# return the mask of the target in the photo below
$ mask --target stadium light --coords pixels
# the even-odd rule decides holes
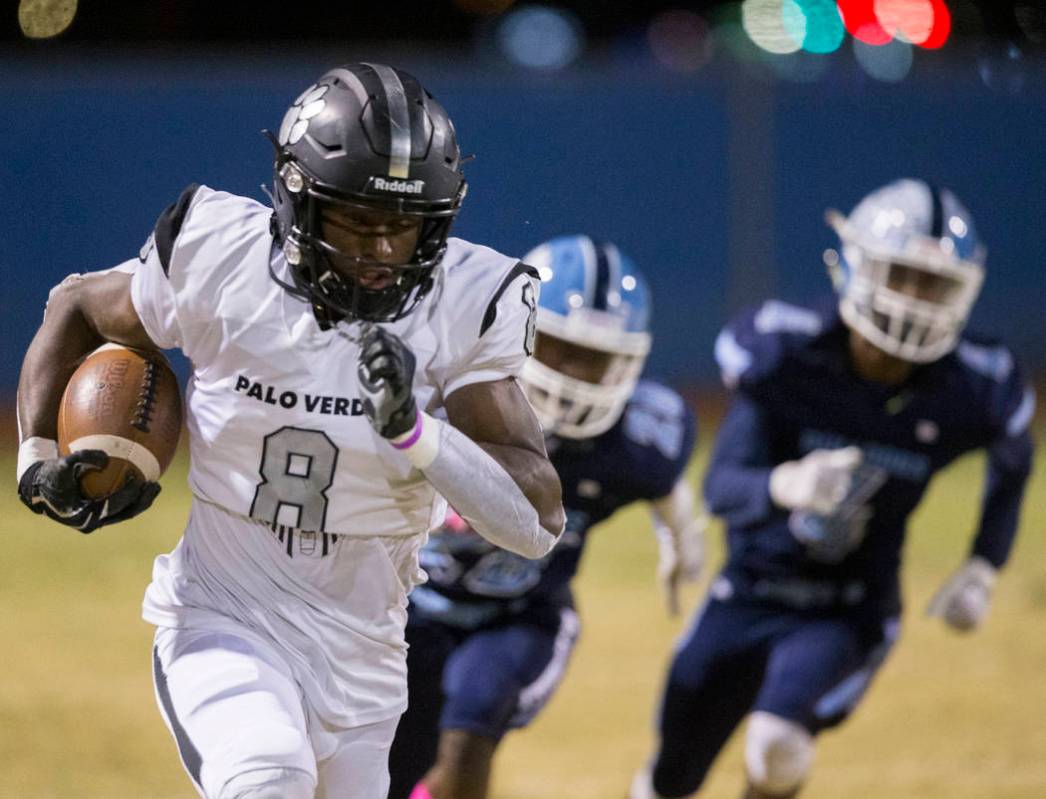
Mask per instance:
[[[934,19],[934,9],[930,0],[875,0],[874,5],[875,16],[884,30],[893,37],[913,44],[920,44],[928,38],[933,27]]]
[[[839,48],[845,35],[845,30],[839,8],[834,0],[796,0],[805,19],[805,34],[802,39],[802,48],[810,53],[825,54],[833,52]]]
[[[871,77],[882,82],[895,83],[902,81],[909,73],[913,60],[912,45],[896,38],[883,45],[871,45],[855,37],[853,42],[855,58],[863,70]]]
[[[933,25],[928,37],[919,45],[925,49],[937,49],[943,46],[949,38],[952,26],[951,12],[944,0],[932,0],[934,15]]]
[[[793,53],[802,48],[807,29],[807,19],[800,5],[794,0],[744,0],[741,6],[742,26],[749,37],[757,46],[770,53],[781,54]]]
[[[876,15],[875,8],[875,0],[838,0],[837,5],[841,14],[845,28],[855,39],[865,44],[873,46],[884,46],[892,40],[892,35],[884,29]]]
[[[944,0],[875,0],[874,7],[877,19],[885,30],[894,37],[927,49],[938,49],[946,42],[951,30],[951,15]]]
[[[569,66],[580,56],[584,45],[584,34],[580,21],[570,12],[549,6],[531,5],[516,8],[505,15],[498,29],[497,37],[502,50],[509,60],[519,65],[535,69],[552,71]]]

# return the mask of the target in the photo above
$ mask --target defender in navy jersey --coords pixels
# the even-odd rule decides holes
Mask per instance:
[[[1034,447],[1028,430],[1035,399],[1007,347],[962,331],[983,277],[983,258],[969,214],[952,193],[903,179],[868,195],[847,219],[834,212],[828,218],[842,239],[841,254],[828,253],[839,300],[806,308],[770,300],[726,326],[716,341],[716,355],[734,398],[721,427],[704,485],[707,504],[728,526],[728,558],[695,622],[674,655],[661,704],[659,751],[633,782],[631,799],[692,796],[734,728],[749,715],[745,753],[749,799],[796,796],[809,770],[813,753],[813,735],[844,720],[860,699],[897,636],[901,606],[898,572],[907,522],[935,473],[969,450],[987,449],[988,471],[982,513],[967,561],[936,595],[929,610],[957,630],[972,630],[984,619],[997,572],[1009,555]]]
[[[677,607],[676,588],[682,579],[697,579],[702,555],[702,521],[695,516],[694,497],[683,475],[694,446],[695,420],[682,397],[666,386],[638,378],[649,348],[647,287],[633,263],[615,247],[578,235],[551,240],[523,259],[537,268],[543,282],[538,312],[535,354],[522,371],[525,389],[548,434],[547,448],[563,487],[568,526],[556,547],[542,560],[530,561],[489,545],[453,514],[423,550],[421,560],[430,580],[412,591],[407,634],[409,706],[399,725],[390,758],[391,799],[480,799],[487,795],[492,755],[505,731],[527,725],[547,702],[563,676],[580,628],[570,589],[589,530],[621,508],[641,499],[651,503],[661,549],[659,572],[672,611]]]

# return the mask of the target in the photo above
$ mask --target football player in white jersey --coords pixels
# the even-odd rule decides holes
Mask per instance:
[[[30,508],[86,533],[146,510],[158,491],[156,483],[131,482],[107,500],[89,500],[80,493],[79,476],[106,463],[104,452],[87,450],[57,457],[56,412],[63,388],[81,357],[108,340],[137,348],[180,348],[193,363],[187,394],[192,506],[184,535],[172,553],[158,557],[142,611],[157,628],[153,660],[157,699],[188,772],[201,796],[223,799],[384,799],[388,788],[387,755],[398,718],[406,706],[406,596],[422,578],[416,555],[429,529],[443,519],[447,500],[490,541],[530,558],[549,552],[564,526],[560,484],[545,452],[542,433],[516,378],[533,346],[538,283],[531,268],[489,249],[447,236],[466,192],[454,130],[444,110],[411,75],[380,64],[352,64],[328,71],[293,103],[274,141],[276,153],[272,207],[195,184],[162,214],[139,257],[107,271],[69,278],[52,292],[43,323],[26,354],[19,389],[19,494]]]

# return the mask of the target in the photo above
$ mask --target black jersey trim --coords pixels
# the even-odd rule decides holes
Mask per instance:
[[[153,662],[155,685],[163,707],[164,712],[173,732],[182,762],[193,781],[202,790],[200,775],[202,764],[202,759],[200,753],[192,742],[177,716],[170,695],[165,674],[156,648],[154,646],[153,655]]]
[[[175,202],[161,213],[156,223],[154,231],[155,244],[164,274],[169,276],[170,266],[170,261],[175,241],[179,233],[196,191],[201,187],[194,183],[189,185],[181,194]]]
[[[511,283],[521,274],[525,274],[535,279],[539,279],[539,274],[535,268],[521,261],[516,263],[501,283],[489,303],[484,314],[479,332],[481,338],[493,324],[496,319],[498,302]]]

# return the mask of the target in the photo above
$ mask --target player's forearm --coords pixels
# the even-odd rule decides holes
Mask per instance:
[[[732,527],[747,527],[758,523],[769,517],[774,510],[769,491],[770,468],[751,468],[722,464],[713,464],[704,480],[704,495],[707,507],[711,513],[722,518]]]
[[[131,275],[110,271],[68,276],[50,292],[42,324],[25,355],[18,390],[18,414],[22,440],[32,437],[55,438],[58,409],[64,387],[84,356],[108,340],[141,349],[154,348],[133,307],[130,297]]]
[[[1006,563],[1018,529],[1020,511],[1027,479],[1030,474],[1033,454],[1033,444],[1030,434],[1026,433],[1003,441],[995,445],[989,452],[986,485],[978,533],[973,542],[971,554],[981,556],[998,569]]]
[[[656,499],[651,502],[658,528],[678,540],[695,527],[699,526],[697,509],[694,494],[685,478],[677,482],[672,491],[667,496]]]
[[[51,293],[42,324],[33,339],[25,355],[19,381],[17,400],[20,435],[22,441],[31,437],[55,439],[58,410],[63,390],[82,357],[104,342],[88,322],[78,304],[75,286],[63,283]]]
[[[482,448],[453,426],[420,413],[416,433],[392,444],[403,450],[431,484],[475,530],[496,545],[529,558],[538,558],[550,551],[562,530],[563,511],[546,514],[552,528],[544,526],[538,510],[505,468]],[[558,494],[558,477],[554,489]],[[554,491],[546,486],[545,492]]]
[[[538,513],[540,524],[547,530],[560,532],[565,523],[560,480],[554,468],[546,456],[520,447],[490,444],[477,441],[479,447],[503,468]]]
[[[756,401],[739,392],[733,398],[719,429],[711,462],[703,484],[704,497],[709,511],[722,518],[732,527],[747,527],[768,519],[774,510],[769,491],[770,473],[774,465],[769,456],[769,430],[763,409]]]

